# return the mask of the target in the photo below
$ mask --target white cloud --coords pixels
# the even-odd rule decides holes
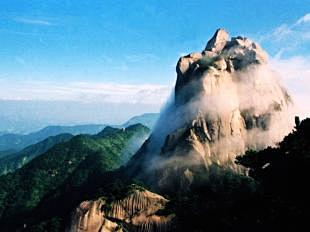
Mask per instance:
[[[268,31],[258,36],[258,41],[267,47],[269,47],[272,52],[276,52],[280,54],[289,53],[303,52],[305,47],[310,47],[310,12],[294,22],[290,23],[284,23],[270,31]]]
[[[310,117],[310,62],[310,12],[292,23],[285,23],[260,36],[258,40],[264,47],[268,48],[272,55],[269,62],[272,69],[279,73],[284,85],[288,90],[294,101],[297,106],[297,114],[303,118]]]
[[[297,20],[296,24],[298,24],[309,23],[310,21],[310,13],[308,13],[302,17],[301,18]]]
[[[287,24],[283,24],[273,30],[272,34],[271,34],[274,39],[279,41],[280,40],[286,38],[286,37],[291,35],[293,32],[293,31]]]
[[[17,22],[25,24],[31,24],[36,25],[47,26],[51,26],[54,24],[47,20],[38,19],[24,18],[15,18],[14,20]]]
[[[275,29],[274,30],[272,34],[273,34],[274,38],[287,39],[291,39],[296,41],[297,42],[301,42],[304,40],[310,40],[310,24],[308,25],[310,21],[310,12],[299,19],[294,23],[289,25],[285,24],[280,25],[280,26]]]
[[[273,58],[270,60],[270,64],[271,68],[275,70],[276,72],[280,74],[282,80],[286,88],[288,88],[289,92],[292,96],[295,103],[297,107],[298,112],[296,113],[303,118],[310,117],[310,67],[309,65],[310,61],[310,57],[300,56],[295,56],[297,57],[292,57],[284,59],[279,57]]]
[[[130,104],[147,104],[161,106],[166,100],[171,91],[171,86],[165,85],[150,85],[144,84],[130,85],[113,83],[81,82],[61,83],[45,82],[33,81],[13,82],[2,80],[0,80],[0,99],[5,100],[35,100],[58,101],[68,101],[91,102],[96,102]]]

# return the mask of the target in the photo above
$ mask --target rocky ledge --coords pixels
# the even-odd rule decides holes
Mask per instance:
[[[123,232],[127,231],[146,232],[162,232],[169,231],[174,215],[160,215],[160,210],[164,210],[166,205],[169,201],[160,195],[153,193],[138,186],[132,185],[125,197],[111,201],[104,197],[95,200],[85,201],[80,204],[72,215],[72,220],[67,232]]]

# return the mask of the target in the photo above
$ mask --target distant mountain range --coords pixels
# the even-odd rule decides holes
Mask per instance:
[[[51,136],[55,136],[61,134],[68,133],[73,135],[84,134],[94,134],[98,133],[108,125],[102,124],[89,124],[87,125],[63,126],[49,126],[42,129],[38,131],[30,133],[25,135],[21,134],[6,134],[0,135],[0,153],[0,157],[10,153],[19,151],[24,148],[28,146],[39,142]],[[155,113],[149,113],[137,116],[130,119],[122,125],[115,125],[112,127],[120,128],[129,126],[135,124],[140,123],[148,127],[148,128],[152,128],[157,120],[159,114]]]

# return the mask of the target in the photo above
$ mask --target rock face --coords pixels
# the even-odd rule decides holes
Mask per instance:
[[[256,64],[267,64],[267,55],[258,44],[246,38],[240,36],[233,38],[229,41],[228,33],[222,29],[218,29],[213,37],[208,43],[204,51],[200,53],[195,52],[180,58],[176,68],[177,76],[177,80],[175,88],[176,100],[177,105],[186,103],[197,94],[201,94],[202,92],[207,90],[206,94],[216,94],[210,89],[218,86],[217,90],[221,88],[221,82],[225,81],[224,75],[229,77],[232,81],[236,81],[232,76],[233,73],[238,70],[244,70],[250,66]],[[200,83],[188,84],[194,80],[202,82]],[[181,90],[185,86],[187,90]],[[216,77],[222,77],[220,78],[214,78]]]
[[[70,227],[67,231],[70,232],[112,232],[131,231],[156,232],[158,231],[163,232],[169,230],[174,215],[169,215],[165,216],[155,214],[160,210],[164,209],[169,200],[159,195],[143,189],[135,188],[124,198],[110,202],[105,198],[101,198],[97,200],[82,202],[73,214]]]
[[[216,170],[231,170],[235,172],[243,171],[234,163],[236,155],[240,155],[249,149],[260,149],[274,145],[282,139],[293,127],[293,118],[290,113],[293,104],[286,90],[280,85],[277,75],[270,69],[266,52],[256,43],[247,38],[239,36],[229,39],[228,33],[222,29],[218,29],[202,52],[195,52],[180,58],[176,67],[177,77],[174,100],[161,115],[150,138],[128,165],[132,170],[133,175],[141,175],[136,173],[144,173],[139,177],[145,180],[145,176],[153,176],[151,183],[161,189],[170,188],[177,181],[177,188],[187,188],[197,177],[196,173],[205,173],[206,176]]]
[[[212,37],[210,41],[208,41],[207,46],[206,45],[205,51],[209,51],[217,53],[221,51],[225,46],[229,38],[229,37],[228,33],[224,30],[222,29],[218,29],[215,33],[213,37]]]

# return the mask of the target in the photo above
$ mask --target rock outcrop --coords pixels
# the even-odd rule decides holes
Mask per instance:
[[[249,149],[262,149],[268,146],[273,146],[283,138],[294,127],[293,118],[290,114],[293,104],[287,92],[281,85],[276,74],[270,69],[266,52],[256,43],[247,38],[239,36],[229,39],[228,33],[224,29],[219,29],[208,43],[205,49],[201,52],[195,52],[180,58],[176,67],[177,77],[174,100],[161,115],[150,138],[128,165],[132,169],[131,173],[139,177],[140,173],[144,173],[140,177],[145,180],[149,178],[153,184],[161,189],[174,186],[171,182],[178,182],[177,188],[185,188],[197,179],[197,172],[207,175],[215,170],[231,170],[235,172],[243,172],[235,163],[235,157],[242,154]]]
[[[93,201],[85,201],[80,204],[73,214],[70,227],[67,231],[70,232],[123,232],[127,231],[146,232],[163,232],[168,231],[171,225],[174,215],[157,215],[159,210],[163,210],[168,202],[168,200],[161,196],[136,186],[133,186],[133,189],[124,197],[120,199],[112,201],[104,197]]]
[[[226,44],[229,39],[229,36],[227,32],[223,29],[218,29],[215,33],[213,37],[209,40],[205,49],[205,51],[209,51],[217,53],[221,52],[223,48],[224,48]]]
[[[177,74],[177,80],[175,88],[176,100],[176,104],[185,104],[192,98],[206,90],[208,95],[215,94],[211,92],[211,88],[216,86],[217,84],[220,89],[220,84],[225,81],[225,76],[230,77],[236,70],[243,70],[254,64],[267,64],[267,55],[257,43],[253,42],[249,39],[240,36],[234,37],[229,41],[228,33],[222,29],[218,29],[213,37],[207,44],[205,50],[200,53],[196,52],[180,58],[177,64],[176,70]],[[190,84],[189,83],[196,80],[197,81],[201,81],[201,83]],[[182,90],[184,86],[186,89]],[[214,78],[216,77],[222,77],[220,78]]]

